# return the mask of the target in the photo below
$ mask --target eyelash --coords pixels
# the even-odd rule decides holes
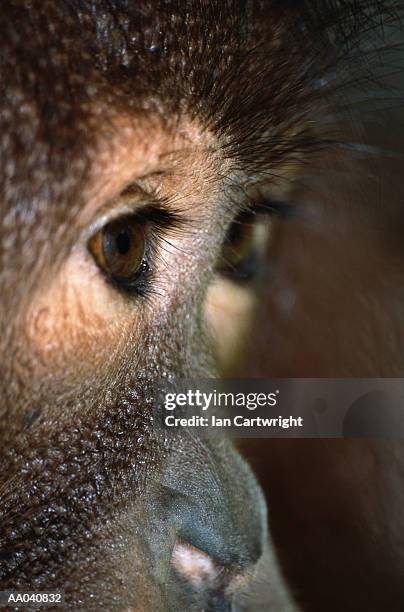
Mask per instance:
[[[142,263],[142,268],[134,280],[130,283],[125,284],[125,283],[116,281],[111,276],[109,279],[119,291],[123,292],[126,295],[145,298],[152,292],[154,276],[152,263],[153,261],[153,253],[156,247],[153,237],[148,239],[145,254]]]
[[[246,208],[247,214],[258,215],[258,214],[270,217],[274,217],[275,216],[282,220],[289,220],[295,213],[296,207],[294,203],[283,200],[254,200],[249,203]]]
[[[248,206],[237,215],[229,225],[215,269],[216,273],[225,278],[237,283],[249,283],[256,279],[262,269],[268,234],[267,229],[260,233],[260,228],[267,224],[267,220],[276,217],[284,219],[291,215],[292,205],[283,201],[255,200],[249,202]]]
[[[140,211],[126,216],[133,219],[141,224],[145,231],[146,240],[144,257],[139,272],[131,282],[126,283],[115,279],[110,275],[102,271],[112,285],[119,291],[125,295],[146,298],[155,292],[154,276],[155,262],[158,257],[162,243],[166,240],[167,231],[179,231],[184,223],[179,213],[163,203],[147,205]],[[281,219],[288,219],[293,212],[294,206],[288,202],[283,201],[264,200],[249,202],[243,211],[231,223],[236,223],[240,216],[251,216],[253,223],[255,215],[270,217],[276,216]]]
[[[126,296],[147,298],[154,293],[154,263],[158,256],[159,248],[165,237],[167,231],[176,230],[182,225],[182,221],[179,215],[175,210],[169,209],[163,203],[147,205],[141,211],[130,214],[123,215],[123,216],[137,221],[143,227],[146,239],[145,242],[145,251],[140,271],[131,282],[126,283],[115,279],[110,275],[101,269],[108,282],[113,285],[115,289]],[[104,226],[108,226],[108,221]]]
[[[150,206],[142,211],[138,218],[144,220],[146,226],[150,230],[146,232],[146,250],[144,259],[147,266],[147,270],[141,274],[135,288],[137,295],[145,297],[153,293],[154,287],[154,269],[156,260],[163,241],[167,232],[178,229],[181,224],[181,219],[177,213],[162,206]]]

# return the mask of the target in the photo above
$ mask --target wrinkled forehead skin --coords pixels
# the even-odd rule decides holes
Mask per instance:
[[[254,563],[261,547],[263,511],[254,480],[231,448],[181,438],[172,449],[156,431],[152,410],[154,382],[164,375],[214,374],[208,343],[199,325],[198,302],[187,302],[185,292],[178,292],[169,313],[146,320],[140,336],[131,329],[118,359],[113,348],[104,366],[70,376],[71,363],[66,365],[68,384],[51,370],[37,377],[38,353],[33,360],[27,348],[30,306],[56,275],[76,240],[76,221],[92,193],[102,192],[111,158],[121,172],[125,155],[152,155],[146,143],[167,139],[166,151],[175,146],[179,128],[191,142],[194,126],[215,164],[204,163],[202,174],[219,192],[232,174],[261,174],[277,168],[287,156],[313,144],[301,126],[307,112],[311,82],[322,55],[315,52],[318,44],[303,36],[305,3],[285,2],[178,1],[174,2],[5,0],[0,9],[0,213],[0,327],[1,453],[0,476],[0,580],[2,587],[62,588],[75,593],[76,606],[98,590],[103,605],[134,606],[133,586],[145,609],[160,610],[160,594],[150,586],[165,583],[164,568],[145,569],[154,557],[152,531],[166,543],[161,552],[161,568],[180,526],[186,535],[192,513],[206,498],[207,483],[215,482],[209,507],[212,514],[191,519],[206,528],[236,505],[239,492],[251,515],[233,514],[210,541],[231,540],[232,545],[213,552],[226,563]],[[229,202],[216,197],[209,237],[213,253],[222,239],[219,217],[231,217]],[[190,500],[179,520],[163,492],[169,489]],[[314,58],[304,70],[295,71],[296,57]],[[284,84],[293,81],[293,96]],[[203,294],[203,278],[196,294]]]

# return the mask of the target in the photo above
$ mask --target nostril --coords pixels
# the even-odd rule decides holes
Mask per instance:
[[[173,602],[173,609],[195,611],[221,610],[232,611],[231,605],[237,603],[241,592],[248,589],[265,546],[266,536],[266,509],[262,494],[249,468],[231,446],[226,443],[211,449],[209,440],[205,440],[201,446],[195,438],[194,458],[203,451],[200,462],[204,469],[190,470],[189,449],[183,450],[180,440],[176,440],[178,450],[167,465],[162,479],[158,518],[158,523],[162,522],[163,530],[170,516],[170,524],[176,527],[170,534],[171,546],[170,562],[163,579],[167,589],[168,602]],[[210,451],[212,455],[206,465],[206,454]]]
[[[214,583],[220,575],[222,571],[209,555],[191,545],[181,541],[177,541],[172,554],[172,566],[180,576],[196,589],[205,588],[213,588]]]
[[[206,612],[236,612],[237,608],[234,599],[242,589],[246,587],[251,576],[251,567],[247,571],[241,572],[239,567],[225,567],[221,565],[208,554],[183,540],[177,540],[172,553],[171,564],[178,589],[192,602],[189,609],[202,610]]]

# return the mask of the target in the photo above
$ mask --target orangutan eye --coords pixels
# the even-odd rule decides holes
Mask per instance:
[[[244,214],[237,217],[229,228],[223,245],[220,259],[217,266],[217,271],[222,275],[240,281],[246,281],[251,280],[258,271],[263,258],[269,234],[271,220],[269,218],[261,214],[252,211]]]
[[[146,254],[147,244],[144,219],[133,215],[122,217],[107,224],[92,237],[89,242],[89,249],[99,267],[110,279],[126,290],[132,290],[137,288],[138,283],[142,281],[149,270]]]

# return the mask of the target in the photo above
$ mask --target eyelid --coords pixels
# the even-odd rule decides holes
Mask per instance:
[[[83,235],[83,239],[86,244],[91,238],[91,237],[101,230],[106,225],[122,217],[136,215],[139,207],[138,206],[134,207],[124,205],[122,206],[111,209],[106,208],[104,213],[101,208],[96,219],[89,224],[84,231]]]
[[[83,241],[87,244],[90,239],[107,224],[124,217],[134,216],[138,216],[140,220],[154,224],[157,229],[166,228],[177,227],[182,224],[182,220],[178,212],[167,205],[162,201],[158,202],[152,199],[140,201],[122,201],[122,198],[116,198],[114,201],[107,204],[99,209],[97,217],[94,221],[87,226],[83,233]]]
[[[143,202],[135,201],[133,207],[131,199],[121,198],[111,207],[111,203],[107,204],[106,212],[98,217],[84,232],[85,245],[86,251],[90,253],[107,281],[119,291],[125,295],[134,295],[146,297],[153,292],[155,277],[155,267],[158,260],[161,244],[164,240],[164,231],[179,227],[182,222],[181,216],[164,202],[149,201]],[[129,222],[134,222],[142,227],[144,233],[145,245],[141,271],[126,282],[124,279],[119,279],[105,270],[94,255],[90,246],[93,239],[109,225],[115,221],[125,223],[125,219]]]
[[[272,216],[276,216],[282,219],[288,219],[294,216],[296,211],[296,204],[286,200],[259,199],[251,202],[247,212],[249,211],[253,214],[260,214]]]

